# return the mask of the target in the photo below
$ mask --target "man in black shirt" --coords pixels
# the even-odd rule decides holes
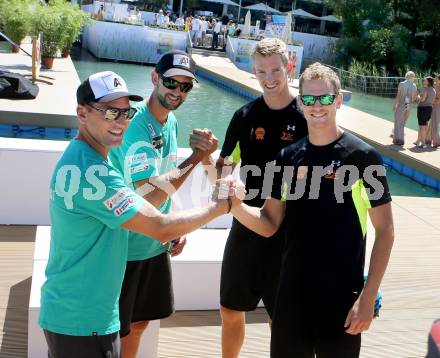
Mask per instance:
[[[284,219],[286,228],[286,243],[277,298],[273,317],[271,351],[271,358],[312,358],[316,356],[320,358],[357,358],[360,352],[361,333],[369,328],[373,315],[376,295],[388,262],[394,238],[390,196],[382,160],[376,150],[350,133],[345,132],[336,125],[336,112],[342,102],[339,78],[332,70],[318,63],[309,66],[301,76],[299,102],[307,121],[309,136],[281,150],[275,164],[280,170],[275,172],[272,194],[261,209],[241,204],[235,197],[231,212],[240,223],[261,235],[268,237],[277,231]],[[364,286],[364,269],[367,214],[375,228],[375,239],[371,257],[368,278]]]
[[[227,130],[224,144],[219,158],[216,164],[218,176],[225,176],[224,165],[232,162],[232,168],[241,161],[241,179],[246,182],[246,188],[249,193],[245,202],[249,205],[260,208],[264,202],[263,197],[270,195],[270,185],[268,193],[264,193],[264,181],[272,183],[272,178],[265,176],[267,164],[274,160],[281,149],[307,136],[307,125],[303,115],[297,108],[297,102],[293,93],[289,90],[287,66],[289,60],[287,46],[280,39],[268,38],[258,42],[253,54],[253,70],[263,90],[263,96],[247,104],[235,112]],[[223,358],[237,358],[244,340],[245,312],[255,310],[261,298],[271,319],[280,270],[281,254],[284,243],[284,236],[277,232],[271,240],[263,238],[234,220],[225,249],[222,267],[220,296],[222,323],[222,346]]]

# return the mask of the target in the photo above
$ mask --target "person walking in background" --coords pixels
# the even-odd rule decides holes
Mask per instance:
[[[436,92],[435,98],[433,102],[432,108],[432,112],[427,131],[427,135],[426,144],[435,147],[440,147],[440,137],[439,133],[440,127],[440,74],[438,74],[435,79],[434,88]]]
[[[420,94],[419,99],[419,103],[417,109],[417,115],[419,127],[418,136],[417,140],[415,143],[417,147],[422,148],[426,147],[426,142],[427,124],[431,117],[433,107],[432,107],[434,99],[436,96],[436,92],[434,88],[434,81],[432,77],[429,76],[424,78],[423,83],[423,88]]]
[[[183,17],[183,15],[181,15],[176,19],[175,23],[177,27],[178,26],[179,29],[183,29],[185,25],[185,21]]]
[[[208,22],[204,16],[201,19],[201,41],[200,46],[205,46],[205,39],[208,28]]]
[[[192,18],[193,17],[189,16],[187,18],[186,16],[185,22],[184,29],[186,32],[191,31],[191,24]]]
[[[158,13],[156,15],[156,26],[160,27],[163,26],[164,20],[165,22],[165,17],[163,13],[163,11],[161,8]]]
[[[394,116],[393,143],[397,145],[404,145],[404,129],[410,114],[411,110],[411,105],[417,98],[417,88],[415,84],[414,85],[415,76],[414,72],[408,71],[405,76],[405,81],[399,83],[398,90],[396,97],[396,101],[394,107],[393,106]]]
[[[200,25],[201,27],[200,21],[198,16],[196,16],[192,18],[191,23],[191,39],[193,43],[193,45],[197,45],[196,41],[197,35],[200,30]]]
[[[221,30],[222,25],[220,20],[218,21],[217,22],[214,18],[213,21],[213,37],[212,48],[216,49],[218,47],[219,43],[219,37]]]
[[[289,55],[288,72],[289,82],[293,82],[296,76],[296,53],[295,51],[291,52],[289,50]]]

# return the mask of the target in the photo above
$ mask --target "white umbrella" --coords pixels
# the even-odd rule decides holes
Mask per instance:
[[[246,36],[250,35],[251,23],[251,13],[249,9],[245,17],[244,27],[242,33],[242,35]]]
[[[292,14],[289,10],[286,15],[286,20],[284,29],[281,40],[282,39],[286,44],[289,44],[291,41],[291,34],[292,18]]]
[[[204,1],[212,3],[217,3],[225,5],[238,6],[240,5],[230,0],[202,0]]]
[[[316,16],[305,11],[301,9],[296,9],[292,12],[294,16],[296,16],[308,18],[317,19],[321,19],[320,17]]]
[[[320,17],[320,20],[328,21],[332,22],[336,22],[340,23],[343,21],[341,20],[340,19],[333,15],[328,15],[326,16]]]
[[[281,12],[271,7],[264,3],[259,3],[257,4],[256,4],[245,7],[243,8],[245,9],[259,11],[263,11],[267,13],[270,13],[281,14]]]

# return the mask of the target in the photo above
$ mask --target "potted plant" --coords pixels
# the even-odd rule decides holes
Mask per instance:
[[[4,33],[16,43],[20,45],[22,40],[30,33],[31,27],[30,18],[29,3],[24,1],[16,1],[8,4],[4,4],[1,8],[2,15],[1,23],[2,21],[3,29]],[[16,46],[12,45],[12,52],[18,53],[20,49]]]
[[[63,32],[63,36],[61,48],[62,57],[67,57],[73,44],[77,38],[84,25],[88,22],[88,15],[84,12],[76,5],[74,6],[68,3],[65,3],[64,8],[62,12]]]
[[[57,55],[59,49],[62,48],[64,28],[60,11],[56,6],[39,6],[35,20],[34,32],[42,34],[41,47],[42,62],[48,69],[52,68],[54,59]]]

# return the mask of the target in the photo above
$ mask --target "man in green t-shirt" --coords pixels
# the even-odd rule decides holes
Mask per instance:
[[[77,88],[77,115],[79,123],[79,134],[69,145],[56,166],[50,185],[51,189],[50,211],[52,228],[49,258],[45,274],[47,279],[41,290],[41,308],[39,323],[44,331],[51,358],[69,358],[120,357],[119,340],[119,298],[127,257],[128,230],[137,232],[162,242],[166,242],[198,228],[219,215],[226,213],[230,207],[230,200],[218,200],[203,208],[188,210],[184,213],[163,214],[126,185],[122,176],[107,160],[108,151],[113,147],[121,145],[123,135],[136,111],[130,105],[129,100],[140,101],[141,97],[130,94],[123,79],[114,73],[107,71],[92,75]],[[225,187],[229,185],[229,181],[224,181]]]
[[[197,130],[190,135],[190,145],[193,149],[192,154],[177,167],[177,146],[178,124],[172,111],[178,108],[185,100],[193,86],[193,81],[197,81],[195,77],[195,61],[184,51],[172,50],[162,56],[151,74],[154,89],[147,101],[136,105],[137,113],[126,132],[121,146],[112,149],[109,156],[113,165],[123,174],[127,184],[163,213],[169,213],[171,206],[171,195],[180,187],[196,165],[205,157],[210,155],[217,147],[217,140],[209,131]],[[166,247],[158,241],[137,233],[129,233],[127,264],[120,298],[121,344],[121,351],[124,358],[136,358],[141,337],[150,320],[164,319],[174,312],[174,302],[172,284],[170,258]],[[180,253],[185,243],[185,239],[176,237],[170,250],[172,256]]]

